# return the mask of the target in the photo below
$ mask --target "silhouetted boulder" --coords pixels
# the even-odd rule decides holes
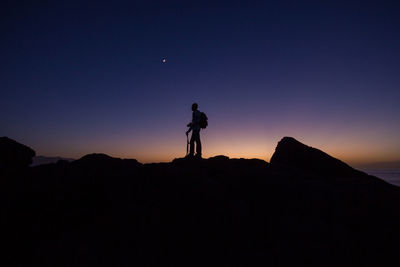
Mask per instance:
[[[33,157],[31,167],[45,164],[56,163],[59,161],[65,161],[70,162],[74,160],[75,159],[70,158],[56,157],[38,156],[34,156],[36,157]]]
[[[108,164],[112,162],[118,162],[122,160],[119,158],[114,158],[105,154],[101,153],[91,153],[93,154],[88,154],[75,161],[75,163],[78,163],[86,165],[90,165],[95,164],[99,165],[104,164]]]
[[[15,169],[27,167],[32,163],[32,159],[35,155],[35,151],[29,147],[19,143],[7,137],[0,137],[0,169]]]
[[[79,159],[75,161],[74,162],[73,160],[74,164],[79,164],[87,166],[94,165],[96,166],[113,165],[129,164],[134,165],[142,165],[135,159],[127,159],[115,158],[102,153],[91,153],[93,154],[88,154]]]
[[[229,157],[222,155],[219,155],[209,158],[209,160],[214,161],[225,161],[229,160]]]
[[[325,176],[340,175],[349,175],[362,174],[361,172],[354,169],[345,163],[333,157],[318,149],[306,145],[298,141],[292,137],[285,137],[280,140],[270,161],[271,164],[285,167],[294,168],[294,169],[309,173],[321,174]]]
[[[94,153],[92,154],[88,154],[77,160],[72,162],[71,163],[72,168],[76,171],[84,172],[88,172],[96,174],[103,175],[111,173],[117,174],[131,171],[142,165],[135,159],[124,159],[116,158],[100,153]]]

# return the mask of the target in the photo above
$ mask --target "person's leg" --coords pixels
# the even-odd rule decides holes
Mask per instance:
[[[198,131],[196,131],[195,139],[196,143],[196,156],[201,157],[202,153],[202,149],[200,137],[200,130]]]
[[[191,136],[190,143],[190,150],[189,155],[192,156],[194,155],[194,146],[195,138],[194,131],[193,131]]]

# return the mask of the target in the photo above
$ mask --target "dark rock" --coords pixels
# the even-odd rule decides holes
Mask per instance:
[[[19,143],[9,138],[5,137],[0,137],[0,169],[16,169],[28,167],[32,163],[32,159],[35,155],[35,151],[29,147]]]
[[[114,174],[128,172],[143,165],[135,159],[126,159],[116,158],[100,153],[95,153],[86,155],[79,159],[71,162],[71,166],[75,172],[89,172],[94,174],[103,175],[114,173]]]
[[[64,166],[69,164],[71,162],[69,160],[61,159],[59,160],[57,160],[56,164],[59,165],[60,165]]]
[[[84,166],[89,166],[93,165],[99,167],[99,166],[118,165],[125,164],[142,165],[135,159],[127,159],[115,158],[105,154],[101,153],[93,153],[84,156],[81,158],[75,161],[73,161],[74,164],[78,164]]]
[[[101,165],[102,164],[106,164],[112,162],[118,162],[122,160],[119,158],[115,158],[102,153],[91,153],[93,154],[88,154],[75,161],[75,163],[86,164],[90,165],[93,164]]]
[[[291,168],[305,172],[318,174],[326,176],[339,175],[357,175],[363,173],[354,169],[345,163],[333,157],[318,149],[306,145],[291,137],[285,137],[280,140],[270,161],[272,165],[282,166],[287,168]]]
[[[225,161],[229,160],[229,157],[223,155],[219,155],[217,156],[216,156],[209,158],[209,160],[216,161]]]
[[[185,156],[187,157],[179,158],[175,158],[172,162],[172,163],[177,164],[188,164],[193,163],[200,162],[205,159],[204,158],[192,156]]]
[[[224,156],[198,160],[178,159],[171,163],[140,164],[135,160],[114,158],[104,154],[90,154],[70,163],[63,162],[32,167],[22,174],[15,175],[0,187],[0,197],[2,197],[2,227],[9,235],[2,235],[3,243],[7,244],[9,263],[1,262],[5,266],[239,266],[400,266],[398,251],[400,212],[400,189],[385,183],[374,183],[378,180],[360,172],[318,150],[304,145],[291,138],[284,138],[278,146],[271,163],[256,159],[230,159]],[[324,179],[328,176],[336,178],[347,177],[349,172],[358,179]]]
[[[36,156],[34,157],[33,157],[31,166],[36,166],[45,164],[56,163],[61,160],[64,161],[70,162],[74,160],[76,160],[71,158],[55,157],[40,156]]]

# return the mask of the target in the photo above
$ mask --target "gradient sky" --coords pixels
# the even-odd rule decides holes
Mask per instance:
[[[364,162],[400,160],[400,6],[397,1],[148,1],[29,1],[8,1],[0,10],[1,41],[0,46],[0,136],[7,136],[32,147],[40,155],[78,158],[88,153],[101,152],[114,156],[137,159],[142,162],[166,161],[186,154],[186,125],[191,119],[190,105],[196,101],[209,118],[209,127],[202,132],[203,157],[222,154],[232,157],[259,158],[269,161],[277,142],[284,136],[292,136],[304,143],[320,149],[351,164]]]

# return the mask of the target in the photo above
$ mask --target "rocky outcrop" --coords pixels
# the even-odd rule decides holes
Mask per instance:
[[[292,137],[285,137],[280,140],[270,161],[272,165],[295,169],[304,172],[317,174],[326,176],[349,175],[356,175],[361,173],[343,162],[333,157],[318,149],[306,145],[298,141]]]
[[[75,161],[71,162],[71,167],[75,172],[82,173],[91,173],[95,175],[106,175],[123,173],[127,174],[141,166],[142,164],[135,159],[127,159],[115,158],[105,154],[101,153],[94,153],[86,155],[79,159]]]
[[[398,251],[400,212],[400,189],[353,169],[346,164],[317,149],[309,147],[291,138],[286,137],[280,141],[270,164],[259,159],[230,159],[224,155],[206,159],[177,159],[170,163],[141,164],[134,160],[114,158],[104,154],[90,154],[72,162],[61,162],[28,168],[26,172],[7,174],[9,179],[0,179],[0,195],[2,199],[2,219],[0,225],[10,235],[1,238],[10,251],[6,253],[11,262],[0,261],[3,266],[200,266],[380,266],[400,266]]]
[[[87,166],[85,167],[94,166],[98,167],[101,166],[111,166],[116,167],[124,165],[132,164],[133,165],[142,165],[135,159],[127,159],[115,158],[105,154],[101,153],[91,153],[93,154],[88,154],[77,160],[73,162],[76,165]]]
[[[59,161],[65,161],[70,162],[74,160],[75,159],[70,158],[56,157],[38,156],[36,156],[32,159],[32,163],[31,166],[36,166],[45,164],[56,163]]]
[[[29,147],[19,143],[7,137],[0,137],[0,169],[16,169],[28,167],[32,163],[32,159],[35,155],[35,151]]]

